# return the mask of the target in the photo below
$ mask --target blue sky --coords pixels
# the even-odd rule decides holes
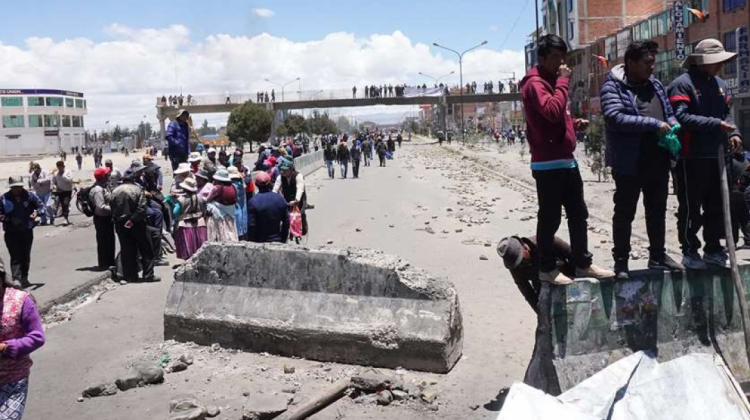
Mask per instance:
[[[9,45],[22,46],[25,39],[32,36],[49,37],[55,40],[84,37],[97,42],[109,40],[103,29],[114,22],[136,28],[159,28],[181,23],[190,29],[193,40],[200,39],[212,34],[246,35],[251,36],[265,32],[299,42],[319,39],[332,32],[351,32],[359,37],[377,33],[391,33],[398,29],[414,41],[431,44],[434,40],[457,49],[469,47],[487,38],[493,49],[500,49],[520,13],[520,21],[503,48],[522,50],[526,35],[534,30],[533,0],[480,0],[464,1],[435,0],[431,1],[385,0],[372,1],[352,0],[303,1],[279,0],[261,2],[246,0],[119,0],[17,0],[6,12],[12,10],[12,16],[6,15],[0,28],[0,42]],[[259,18],[252,12],[254,8],[266,8],[275,12],[271,18]]]

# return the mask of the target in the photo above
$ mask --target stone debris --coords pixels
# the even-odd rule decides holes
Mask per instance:
[[[378,405],[387,406],[391,404],[393,402],[394,398],[390,390],[383,390],[376,393],[377,399],[377,403]]]
[[[215,343],[210,346],[211,352],[218,352],[222,349],[220,344],[218,343]]]
[[[188,364],[182,361],[178,360],[172,363],[169,368],[169,371],[174,373],[175,372],[179,372],[184,371],[188,369]]]
[[[410,394],[405,391],[399,390],[392,390],[391,393],[393,395],[393,399],[396,401],[404,401],[409,399],[409,395]]]
[[[248,397],[243,406],[243,420],[269,420],[274,418],[286,411],[291,400],[289,396],[281,394],[274,394],[258,393]]]
[[[489,260],[489,258],[485,255],[481,255],[479,258],[480,260],[485,261]]]
[[[93,385],[86,389],[82,393],[82,397],[89,398],[93,398],[103,396],[110,396],[114,395],[118,392],[118,388],[115,384],[109,383],[101,383],[103,384]]]
[[[217,406],[208,406],[207,409],[207,413],[206,417],[208,418],[212,418],[218,416],[221,412],[221,408]]]
[[[202,420],[206,418],[208,413],[207,408],[193,395],[184,394],[173,397],[170,401],[169,420]]]
[[[180,361],[186,364],[187,365],[191,365],[194,363],[194,359],[192,355],[187,353],[183,353],[185,354],[180,355],[178,359]]]
[[[139,363],[132,366],[128,372],[120,378],[115,381],[115,384],[120,391],[126,391],[141,386],[162,383],[164,380],[164,370],[155,363]]]
[[[284,367],[283,369],[285,374],[291,374],[295,373],[295,368],[292,366],[284,365]]]
[[[329,245],[333,244],[334,242],[334,241],[330,239],[325,242]]]

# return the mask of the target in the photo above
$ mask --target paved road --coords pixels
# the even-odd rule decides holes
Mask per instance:
[[[383,407],[358,405],[345,398],[312,418],[318,420],[339,418],[440,419],[472,418],[491,419],[498,415],[489,404],[501,389],[522,378],[532,350],[535,318],[495,254],[494,246],[500,237],[516,233],[534,233],[534,205],[524,192],[472,171],[472,162],[439,147],[410,145],[400,150],[387,168],[364,168],[360,180],[329,180],[322,169],[308,178],[310,200],[317,207],[309,213],[311,230],[307,246],[314,247],[333,241],[333,247],[353,246],[373,248],[404,257],[416,266],[451,280],[457,287],[463,313],[465,333],[464,356],[449,375],[415,375],[438,383],[440,408],[436,413],[414,405]],[[48,329],[48,345],[36,353],[26,420],[53,419],[61,413],[80,420],[165,418],[169,397],[182,392],[198,393],[203,399],[228,407],[219,418],[236,419],[242,402],[241,390],[263,390],[292,382],[300,383],[302,394],[326,387],[325,372],[348,372],[357,367],[339,365],[324,369],[320,363],[250,354],[211,354],[197,348],[199,362],[184,373],[168,375],[166,384],[79,403],[75,400],[87,385],[113,379],[132,359],[157,358],[163,352],[174,353],[184,347],[170,343],[163,345],[163,307],[171,276],[168,268],[160,268],[159,274],[166,280],[159,284],[134,284],[118,288],[74,315],[72,321]],[[288,362],[297,365],[299,374],[292,379],[272,373]],[[601,239],[591,235],[591,242]]]

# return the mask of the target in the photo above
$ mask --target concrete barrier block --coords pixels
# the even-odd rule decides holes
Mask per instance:
[[[639,350],[654,352],[660,361],[667,361],[691,353],[721,354],[737,379],[743,382],[750,380],[750,369],[745,353],[739,304],[729,270],[711,269],[704,271],[693,270],[673,273],[644,270],[631,273],[631,279],[627,281],[600,283],[593,280],[582,279],[567,287],[546,286],[540,296],[540,314],[534,358],[530,364],[537,372],[527,372],[527,378],[545,378],[532,386],[547,390],[567,390],[614,362]],[[750,290],[750,265],[740,265],[740,271],[746,290]],[[559,383],[551,383],[550,378],[555,378]],[[551,369],[555,372],[539,372]]]
[[[209,345],[218,342],[224,347],[328,361],[446,373],[453,367],[461,355],[463,334],[459,301],[454,287],[446,281],[437,280],[396,257],[369,250],[353,249],[340,250],[325,248],[313,250],[286,245],[241,243],[237,244],[207,244],[177,272],[167,300],[164,319],[166,339]]]

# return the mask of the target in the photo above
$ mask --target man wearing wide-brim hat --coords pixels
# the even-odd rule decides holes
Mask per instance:
[[[173,170],[177,168],[180,163],[187,161],[190,151],[189,139],[190,135],[190,131],[188,123],[189,118],[189,114],[185,109],[180,109],[177,114],[174,120],[170,122],[165,136],[168,144],[168,150]]]
[[[719,149],[724,144],[726,152],[741,153],[744,149],[741,135],[734,123],[730,110],[730,97],[726,82],[718,76],[724,64],[736,57],[736,53],[727,52],[719,40],[707,39],[700,42],[682,65],[689,71],[673,81],[667,89],[677,120],[681,124],[680,137],[682,148],[676,167],[675,176],[679,204],[678,211],[678,235],[683,254],[683,265],[689,269],[706,269],[708,264],[729,268],[729,260],[720,242],[724,232],[723,223],[718,163]],[[701,242],[696,235],[703,226],[704,256],[700,255]]]

